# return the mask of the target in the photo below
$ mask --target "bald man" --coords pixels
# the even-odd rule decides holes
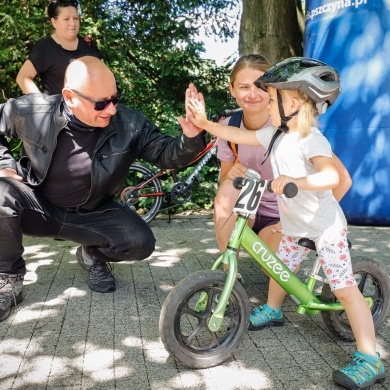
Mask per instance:
[[[176,138],[164,135],[138,111],[120,104],[121,93],[109,68],[96,57],[80,57],[67,67],[62,95],[29,94],[16,99],[11,99],[0,107],[0,321],[5,320],[10,314],[12,306],[22,301],[23,277],[26,271],[23,255],[22,236],[27,235],[73,241],[81,245],[76,250],[77,261],[86,272],[88,286],[94,291],[101,293],[113,292],[116,288],[115,279],[110,270],[109,262],[146,259],[154,251],[155,239],[149,226],[134,212],[114,199],[123,184],[130,166],[138,157],[161,168],[179,168],[188,165],[205,146],[203,132],[182,117],[178,118],[183,130],[183,136]],[[23,155],[17,162],[13,157],[7,139],[23,139]],[[192,85],[186,90],[186,101],[197,92]]]

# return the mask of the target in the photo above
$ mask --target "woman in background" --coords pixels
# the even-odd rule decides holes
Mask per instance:
[[[34,81],[37,75],[40,77],[42,85],[42,92],[50,95],[62,93],[65,71],[69,63],[75,59],[87,55],[96,57],[102,60],[102,54],[90,38],[86,37],[83,38],[78,36],[80,26],[80,22],[78,12],[78,2],[75,0],[52,0],[47,9],[47,13],[54,30],[51,35],[41,39],[37,42],[29,54],[28,58],[21,68],[17,76],[16,81],[24,94],[41,92]]]

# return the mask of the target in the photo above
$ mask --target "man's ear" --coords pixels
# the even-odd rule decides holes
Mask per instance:
[[[68,107],[73,107],[74,105],[73,101],[74,97],[73,93],[72,92],[69,88],[63,88],[62,93],[64,100]]]

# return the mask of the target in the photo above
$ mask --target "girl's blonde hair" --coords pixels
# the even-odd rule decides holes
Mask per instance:
[[[318,111],[311,99],[307,95],[303,93],[298,90],[279,90],[283,93],[289,93],[295,95],[296,99],[297,97],[301,105],[298,112],[297,117],[297,128],[301,136],[304,137],[309,136],[311,127],[317,126]]]

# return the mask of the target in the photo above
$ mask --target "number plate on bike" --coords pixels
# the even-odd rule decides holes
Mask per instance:
[[[253,218],[255,217],[258,208],[260,204],[261,199],[266,188],[266,181],[262,180],[257,180],[246,178],[245,183],[241,190],[240,194],[233,209],[233,213],[246,214]]]

